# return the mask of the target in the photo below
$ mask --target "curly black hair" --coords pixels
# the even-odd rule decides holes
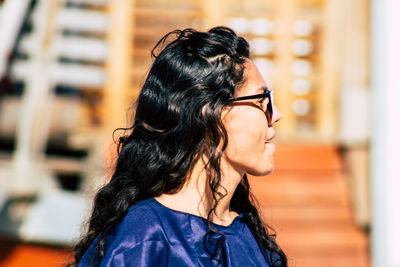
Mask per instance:
[[[249,56],[249,44],[245,39],[235,34],[231,29],[224,27],[216,27],[204,33],[193,29],[176,30],[167,34],[157,43],[152,52],[154,61],[138,98],[133,126],[124,130],[128,133],[119,139],[117,163],[110,182],[100,189],[95,197],[93,209],[88,225],[88,230],[74,248],[75,262],[69,265],[76,266],[92,242],[97,238],[97,261],[103,259],[105,238],[109,230],[120,222],[127,213],[130,206],[142,200],[159,196],[165,193],[178,192],[184,184],[196,161],[202,156],[208,160],[205,168],[214,203],[208,214],[209,227],[213,231],[217,231],[210,225],[210,218],[220,200],[225,196],[224,189],[220,184],[221,176],[220,164],[222,155],[228,143],[227,133],[221,121],[221,111],[230,105],[229,101],[238,85],[243,82],[244,63]],[[244,175],[233,196],[230,204],[233,211],[243,214],[244,220],[254,235],[260,246],[278,256],[277,265],[287,266],[286,256],[276,243],[274,233],[269,233],[272,229],[262,223],[252,197],[247,177]]]

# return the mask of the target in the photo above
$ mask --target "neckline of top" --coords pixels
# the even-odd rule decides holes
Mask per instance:
[[[176,210],[166,206],[154,198],[151,198],[150,201],[154,203],[158,206],[163,208],[167,210],[175,213],[184,215],[189,216],[196,219],[201,220],[206,223],[207,219],[195,214],[190,213],[182,211]],[[233,225],[240,221],[243,217],[243,215],[241,212],[239,215],[235,217],[229,225],[223,225],[211,222],[210,222],[212,226],[213,226],[220,230],[223,229],[229,229],[233,227]]]

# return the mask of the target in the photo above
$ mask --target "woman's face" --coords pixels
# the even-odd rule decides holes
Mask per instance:
[[[274,162],[273,158],[275,150],[275,145],[271,142],[275,135],[274,129],[272,128],[273,124],[281,119],[281,112],[275,107],[273,107],[273,115],[270,127],[263,109],[264,111],[269,99],[265,98],[263,103],[260,99],[245,100],[233,102],[233,106],[226,109],[222,115],[223,122],[228,134],[228,144],[224,154],[224,158],[230,166],[231,166],[242,175],[246,173],[257,176],[266,175],[272,172],[274,167]],[[247,60],[245,64],[244,75],[244,83],[235,91],[234,98],[264,93],[266,87],[266,83],[260,74],[257,68],[251,60]]]

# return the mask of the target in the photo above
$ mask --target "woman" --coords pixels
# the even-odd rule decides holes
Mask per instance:
[[[127,136],[120,138],[117,164],[110,182],[97,193],[87,231],[75,248],[75,263],[79,266],[282,266],[287,266],[285,255],[265,229],[250,196],[247,174],[258,176],[269,174],[273,170],[274,136],[273,124],[281,118],[280,112],[273,106],[272,95],[256,67],[249,58],[249,46],[246,40],[225,27],[216,27],[207,32],[201,32],[190,29],[173,31],[162,38],[151,53],[155,58],[138,99],[134,123]],[[163,44],[164,47],[158,55],[154,54]],[[170,37],[175,39],[164,45]]]

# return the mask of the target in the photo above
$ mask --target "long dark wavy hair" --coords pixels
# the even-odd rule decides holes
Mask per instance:
[[[220,164],[222,155],[228,143],[227,133],[221,121],[221,111],[230,105],[229,101],[238,85],[243,82],[244,62],[249,56],[249,45],[245,39],[236,35],[231,29],[224,27],[215,27],[205,33],[192,29],[176,30],[169,33],[160,40],[152,51],[154,61],[138,98],[133,126],[123,130],[128,130],[127,134],[119,139],[116,167],[109,183],[100,189],[95,197],[92,214],[88,222],[88,230],[74,248],[75,262],[70,265],[76,265],[90,245],[97,237],[97,263],[103,258],[105,238],[109,230],[120,222],[127,213],[130,206],[142,200],[159,196],[165,193],[174,193],[179,191],[183,186],[196,161],[203,157],[209,160],[206,164],[207,181],[212,193],[213,205],[207,217],[210,226],[210,219],[220,199],[225,196],[224,188],[220,185],[221,175]],[[233,195],[230,205],[232,210],[243,215],[243,219],[253,233],[260,246],[276,256],[278,266],[287,266],[287,258],[275,241],[275,235],[270,228],[262,223],[250,192],[248,180],[245,174]]]

